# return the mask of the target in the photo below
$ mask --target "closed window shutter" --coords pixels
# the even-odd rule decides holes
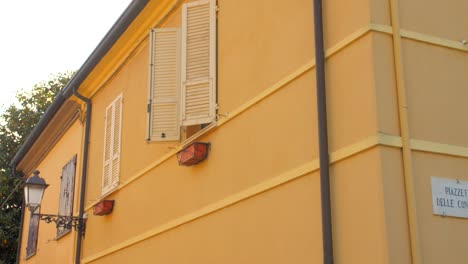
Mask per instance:
[[[61,187],[59,206],[59,215],[72,216],[73,212],[74,190],[75,183],[76,161],[76,155],[62,168]],[[60,226],[57,230],[57,236],[61,236],[69,232],[71,230]]]
[[[182,70],[181,74],[182,82],[182,123],[184,126],[208,123],[215,121],[216,113],[216,6],[214,0],[204,0],[189,3],[183,6],[182,43]]]
[[[26,257],[30,257],[36,254],[37,249],[37,245],[39,226],[39,217],[40,216],[31,214],[30,222],[29,224],[28,241],[26,251]],[[40,208],[37,208],[35,212],[33,213],[38,214],[40,213]]]
[[[179,140],[180,136],[179,119],[179,101],[180,79],[180,30],[175,28],[167,28],[165,29],[155,29],[151,31],[151,76],[150,99],[151,104],[150,113],[150,136],[151,140],[160,141]]]
[[[122,96],[120,95],[107,107],[106,112],[105,124],[104,153],[103,175],[102,186],[102,193],[104,194],[114,189],[119,184],[120,172],[120,155],[121,141],[122,119]]]

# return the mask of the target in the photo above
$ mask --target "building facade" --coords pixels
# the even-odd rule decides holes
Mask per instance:
[[[88,214],[85,235],[39,221],[27,211],[24,216],[19,263],[274,263],[321,263],[323,258],[314,33],[313,0],[250,0],[148,1],[134,0],[58,97],[12,162],[16,169],[30,176],[37,169],[49,185],[39,213],[67,215]],[[468,258],[466,228],[468,220],[459,214],[442,213],[434,190],[458,180],[460,191],[468,179],[468,147],[466,115],[468,47],[463,39],[468,37],[463,11],[468,9],[468,1],[411,1],[399,0],[344,1],[325,1],[323,9],[331,202],[334,256],[335,263],[462,263]],[[182,166],[177,154],[196,142],[210,143],[208,158],[195,166]],[[105,215],[93,215],[95,207],[105,200],[115,201],[112,213]],[[461,192],[456,201],[468,201]],[[450,200],[450,192],[438,198]]]

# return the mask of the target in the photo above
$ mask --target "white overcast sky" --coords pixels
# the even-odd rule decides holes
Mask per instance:
[[[35,83],[48,80],[49,75],[70,70],[76,70],[81,66],[110,28],[132,0],[0,0],[0,111],[13,102],[16,91],[22,89],[31,89]]]

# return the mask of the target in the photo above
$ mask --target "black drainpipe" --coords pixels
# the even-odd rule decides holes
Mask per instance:
[[[326,101],[325,78],[325,56],[323,40],[323,29],[322,6],[322,0],[314,0],[314,21],[315,43],[316,71],[317,110],[318,114],[319,149],[320,171],[321,206],[322,210],[322,228],[323,250],[323,264],[333,264],[333,247],[332,228],[331,209],[330,186],[329,161],[327,122]]]
[[[22,200],[21,213],[21,217],[20,221],[19,232],[17,242],[17,243],[16,262],[14,263],[18,264],[19,262],[21,250],[22,238],[24,219],[25,209],[24,196]],[[16,164],[12,165],[11,164],[12,169],[12,173],[14,178],[16,178],[17,177],[16,172]]]
[[[17,243],[16,261],[16,264],[20,263],[19,262],[21,250],[22,238],[22,234],[24,222],[25,206],[24,200],[23,198],[21,212],[21,217],[19,229],[19,233],[17,241],[18,245]]]
[[[92,104],[91,100],[83,96],[77,92],[77,89],[73,89],[73,94],[86,103],[86,118],[85,129],[84,146],[82,164],[82,173],[80,193],[79,210],[79,217],[83,218],[84,214],[85,198],[85,193],[87,177],[88,155],[89,144],[90,128],[91,124]],[[80,264],[81,257],[82,241],[84,234],[80,233],[77,238],[76,252],[75,261],[76,264]]]

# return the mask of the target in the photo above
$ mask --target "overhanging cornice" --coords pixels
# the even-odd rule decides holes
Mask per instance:
[[[38,165],[68,129],[80,116],[80,104],[73,100],[67,100],[64,104],[57,112],[53,118],[51,119],[41,135],[34,143],[24,157],[16,167],[18,171],[22,171],[27,176],[31,174],[35,170]]]

